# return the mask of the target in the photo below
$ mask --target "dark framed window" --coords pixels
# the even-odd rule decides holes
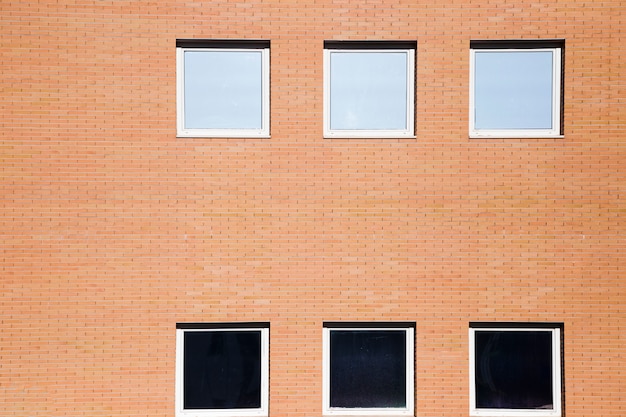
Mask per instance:
[[[557,137],[562,135],[561,122],[562,96],[562,60],[564,48],[564,40],[531,40],[479,41],[470,41],[470,137]]]
[[[550,323],[532,323],[528,324],[504,323],[500,324],[486,323],[470,323],[470,414],[474,416],[561,416],[561,384],[561,340],[563,325]]]
[[[176,414],[180,417],[221,416],[265,416],[268,412],[268,379],[269,323],[178,323],[177,330]]]
[[[324,414],[330,415],[337,414],[413,415],[414,379],[414,323],[394,323],[324,323],[324,375],[323,392]]]

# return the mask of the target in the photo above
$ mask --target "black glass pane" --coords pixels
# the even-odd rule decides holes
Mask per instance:
[[[354,408],[406,407],[406,332],[398,330],[345,330],[331,330],[330,335],[330,406]]]
[[[476,408],[535,409],[553,409],[552,374],[552,333],[547,331],[475,331],[475,370]]]
[[[184,409],[220,409],[259,408],[261,404],[261,335],[259,331],[201,331],[197,332],[186,332],[184,336]]]

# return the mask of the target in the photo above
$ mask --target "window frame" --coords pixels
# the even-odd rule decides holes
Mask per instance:
[[[563,70],[564,40],[560,39],[550,40],[470,40],[470,81],[469,104],[469,138],[563,138],[562,120],[563,98]],[[475,56],[478,51],[495,53],[504,52],[516,52],[549,51],[553,52],[552,67],[552,104],[551,109],[552,127],[548,129],[518,128],[498,128],[494,129],[486,128],[475,128],[475,81],[476,77]]]
[[[382,41],[324,41],[323,62],[323,132],[324,138],[415,138],[415,69],[417,41]],[[396,53],[403,52],[407,54],[406,81],[406,129],[331,129],[331,64],[332,54],[339,53],[386,53],[388,52]]]
[[[177,103],[177,137],[218,138],[270,138],[270,40],[217,40],[195,39],[178,39],[176,43]],[[185,128],[185,62],[184,55],[186,51],[205,52],[219,51],[224,52],[251,52],[260,51],[262,55],[261,84],[261,128]]]
[[[562,404],[563,400],[562,375],[563,323],[487,323],[471,322],[469,329],[469,352],[470,400],[470,416],[485,417],[558,417],[562,415]],[[476,362],[475,341],[475,333],[481,331],[524,332],[522,331],[532,332],[543,331],[551,333],[552,341],[552,385],[553,409],[476,408],[476,381],[475,366]]]
[[[323,327],[323,379],[322,400],[323,416],[343,416],[347,415],[372,416],[414,416],[415,376],[415,354],[414,350],[415,342],[415,322],[324,322]],[[330,407],[330,333],[334,330],[347,331],[353,330],[358,331],[392,331],[403,330],[406,335],[406,381],[406,407],[402,408],[379,407],[365,408]]]
[[[268,416],[269,410],[269,322],[244,322],[240,323],[176,323],[176,349],[175,416],[180,417],[249,417]],[[188,332],[211,332],[209,331],[222,332],[227,331],[238,332],[244,332],[259,331],[261,339],[261,350],[260,354],[261,368],[261,404],[259,408],[204,409],[184,409],[184,335]]]

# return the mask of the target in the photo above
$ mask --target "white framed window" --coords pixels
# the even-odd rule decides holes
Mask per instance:
[[[176,333],[176,376],[175,405],[177,417],[209,417],[268,416],[269,370],[269,323],[178,323]]]
[[[564,48],[564,42],[560,40],[520,41],[470,41],[470,138],[491,137],[527,137],[536,138],[561,136],[562,79],[562,52]]]
[[[324,41],[324,138],[414,138],[414,76],[416,41]]]
[[[386,415],[413,416],[414,410],[414,339],[415,323],[400,322],[368,323],[356,323],[326,322],[323,328],[323,415]]]
[[[179,137],[269,137],[269,107],[270,97],[269,86],[270,74],[269,41],[257,40],[177,40],[177,133]]]
[[[470,416],[515,417],[560,417],[562,408],[561,340],[563,325],[559,323],[470,323],[469,335],[470,355]]]

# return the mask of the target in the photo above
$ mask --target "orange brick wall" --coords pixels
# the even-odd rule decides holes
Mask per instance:
[[[270,417],[321,417],[322,322],[333,320],[395,320],[416,322],[416,417],[456,417],[469,415],[468,321],[556,321],[564,323],[565,416],[624,417],[626,410],[626,8],[623,1],[436,0],[352,1],[345,0],[143,1],[60,0],[23,2],[3,1],[0,5],[0,127],[0,415],[5,416],[174,416],[175,322],[270,321]],[[565,39],[564,139],[468,139],[469,46],[471,39]],[[214,139],[176,138],[175,42],[177,38],[271,39],[271,139]],[[416,40],[416,139],[322,139],[322,60],[323,40]]]

